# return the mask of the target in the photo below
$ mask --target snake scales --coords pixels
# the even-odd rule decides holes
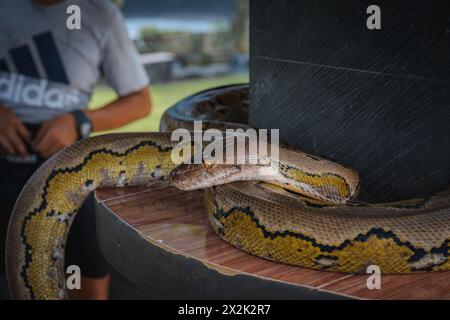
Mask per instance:
[[[175,144],[168,133],[138,133],[99,136],[81,141],[60,152],[44,164],[27,183],[18,199],[10,221],[7,239],[7,271],[9,287],[14,297],[22,299],[66,299],[64,264],[64,248],[69,229],[78,209],[90,193],[100,187],[117,187],[171,182],[183,189],[206,188],[205,199],[212,227],[225,241],[252,254],[281,262],[315,269],[353,273],[362,273],[368,265],[377,264],[384,273],[405,273],[450,270],[450,192],[445,192],[431,197],[389,204],[369,204],[347,201],[357,194],[359,182],[356,172],[337,164],[287,147],[280,149],[279,175],[266,176],[265,182],[246,181],[229,183],[238,180],[258,180],[258,168],[253,166],[191,165],[174,166],[170,154]],[[203,92],[187,99],[170,109],[163,117],[161,128],[165,132],[181,127],[192,129],[192,119],[204,119],[207,127],[241,127],[234,121],[246,122],[248,102],[248,86],[233,86]],[[294,188],[280,188],[291,181]],[[291,190],[302,192],[304,197]]]

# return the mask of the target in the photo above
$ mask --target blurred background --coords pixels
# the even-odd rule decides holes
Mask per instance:
[[[121,8],[131,37],[140,54],[141,59],[151,79],[151,88],[154,106],[151,115],[124,127],[116,131],[158,131],[160,118],[166,109],[186,96],[208,88],[229,84],[248,82],[249,40],[249,0],[167,0],[163,1],[115,0],[114,2]],[[114,99],[116,94],[103,83],[100,83],[93,96],[90,107],[94,109]]]

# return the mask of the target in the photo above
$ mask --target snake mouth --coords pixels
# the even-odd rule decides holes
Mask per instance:
[[[192,181],[198,181],[200,178],[200,171],[192,169],[190,166],[181,165],[173,170],[170,174],[170,182],[176,187],[181,190],[188,191],[195,190],[194,186],[197,185]]]
[[[306,195],[295,191],[287,188],[282,187],[281,189],[286,193],[293,196],[298,197],[305,198],[313,200],[315,198],[309,197]]]
[[[244,179],[244,178],[241,174],[241,167],[237,165],[215,165],[209,168],[206,168],[202,165],[195,165],[181,165],[173,170],[170,175],[170,182],[176,187],[181,190],[190,191],[209,188],[213,186],[226,184]]]

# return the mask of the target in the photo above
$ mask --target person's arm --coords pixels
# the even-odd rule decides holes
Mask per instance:
[[[100,109],[85,112],[92,122],[93,126],[93,131],[102,131],[114,129],[141,118],[149,114],[151,110],[151,101],[149,89],[146,87],[136,92],[120,98]],[[47,158],[76,141],[78,137],[76,125],[74,117],[70,114],[63,114],[52,119],[42,125],[32,144],[33,150],[42,156]]]
[[[125,125],[131,122],[144,117],[151,113],[152,103],[149,89],[147,87],[139,91],[118,99],[103,108],[86,112],[86,114],[93,123],[93,131],[102,131],[114,129]]]

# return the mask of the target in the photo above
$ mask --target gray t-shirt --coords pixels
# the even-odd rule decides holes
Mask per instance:
[[[149,80],[129,37],[120,10],[109,0],[79,0],[63,1],[52,6],[36,5],[30,0],[21,0],[0,3],[0,104],[13,109],[23,122],[37,124],[48,120],[59,114],[86,108],[95,86],[103,73],[109,85],[122,97],[148,86]],[[78,5],[81,10],[81,30],[68,30],[66,21],[70,15],[66,12],[69,5]]]

